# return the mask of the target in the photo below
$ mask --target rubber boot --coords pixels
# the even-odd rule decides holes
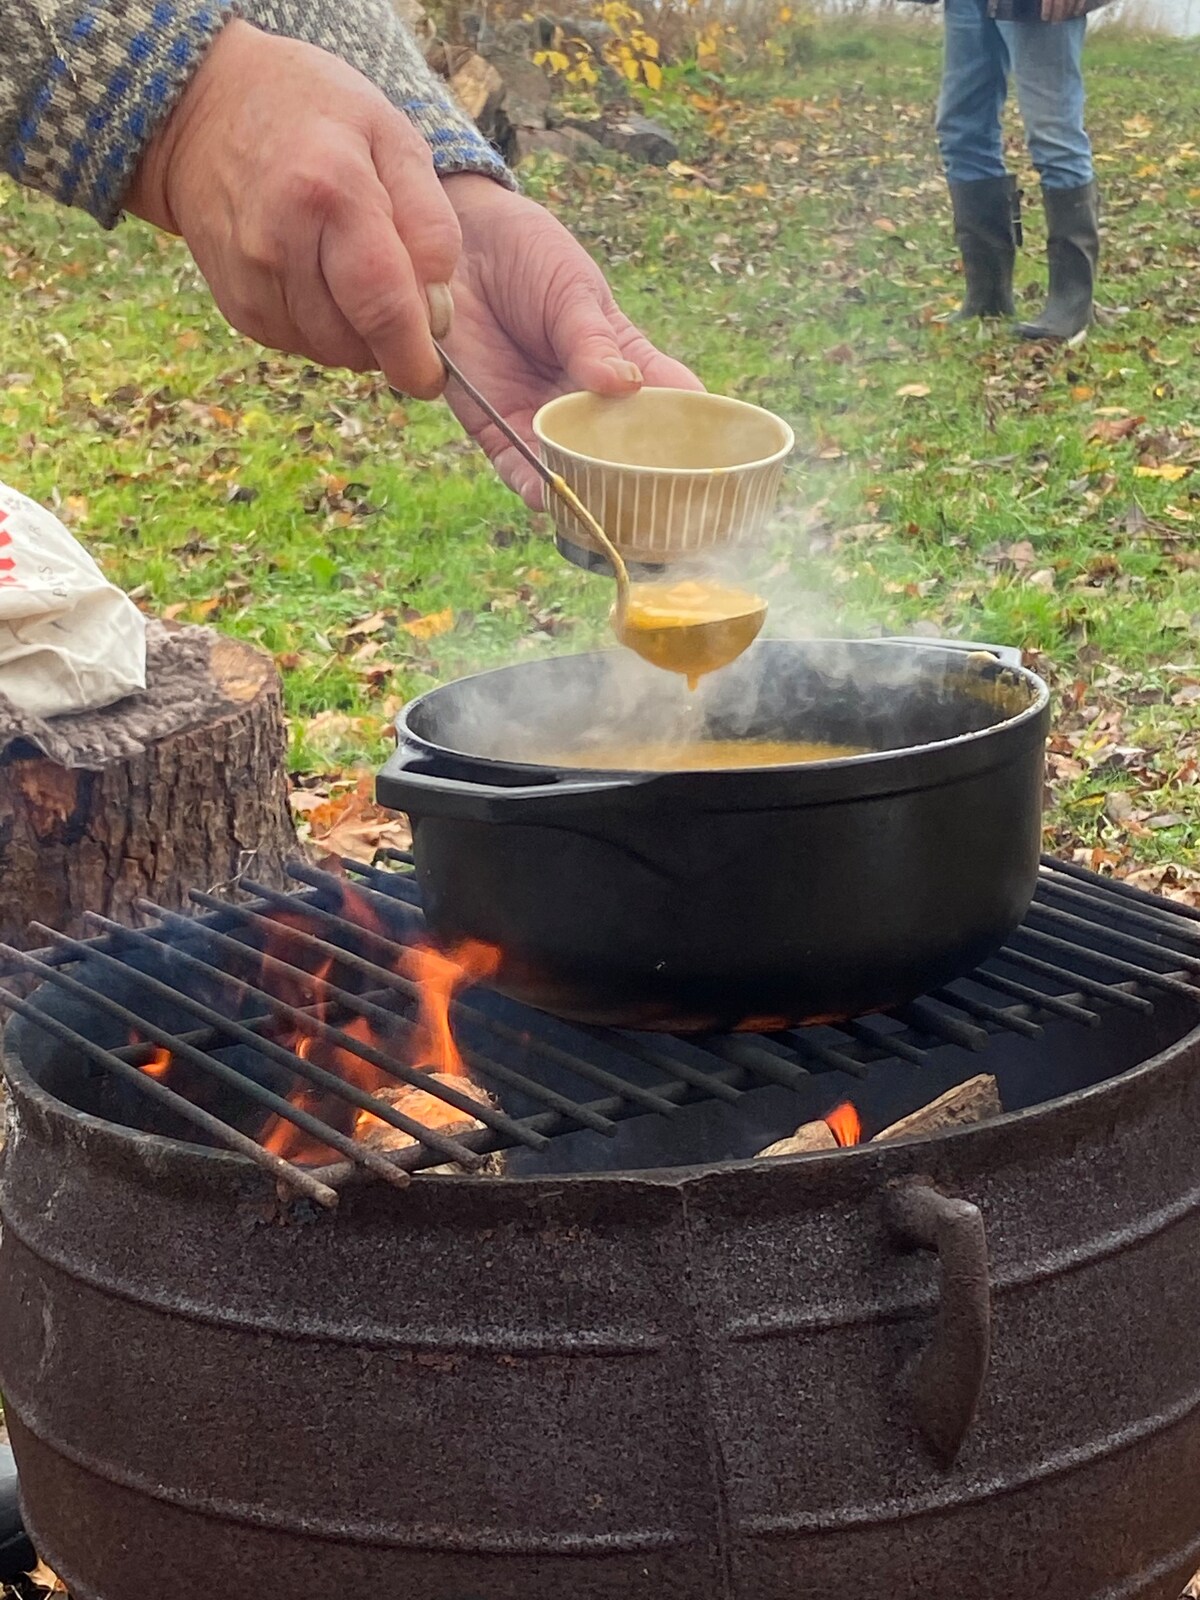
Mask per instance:
[[[1014,314],[1013,276],[1016,248],[1020,240],[1019,195],[1014,178],[1008,176],[949,185],[957,240],[963,263],[966,286],[962,307],[945,320],[957,322],[980,317],[1010,317]]]
[[[1069,340],[1084,332],[1094,318],[1094,291],[1100,244],[1097,184],[1093,182],[1070,190],[1042,190],[1048,233],[1049,296],[1043,312],[1034,321],[1018,324],[1017,333],[1027,340]]]
[[[0,1583],[6,1583],[32,1570],[37,1565],[37,1558],[25,1532],[18,1497],[18,1481],[15,1460],[7,1446],[0,1445]]]

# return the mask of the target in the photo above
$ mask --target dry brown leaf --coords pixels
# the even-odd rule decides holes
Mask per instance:
[[[1144,421],[1144,417],[1127,415],[1116,418],[1096,422],[1088,432],[1087,439],[1107,443],[1118,442],[1132,435]]]
[[[307,798],[297,805],[297,795],[292,796],[293,811],[298,813],[311,839],[325,851],[357,861],[370,863],[378,850],[383,848],[408,849],[411,843],[411,834],[406,819],[376,805],[373,797],[374,777],[370,772],[360,774],[355,785],[314,805],[308,804]]]
[[[55,1594],[68,1594],[67,1587],[57,1575],[43,1562],[39,1560],[38,1564],[27,1576],[28,1582],[44,1592]]]
[[[413,637],[420,640],[429,640],[450,631],[454,627],[455,615],[454,609],[449,607],[441,611],[423,616],[418,616],[404,622],[401,626]]]
[[[345,636],[348,641],[360,637],[365,638],[386,628],[395,623],[396,615],[395,611],[381,610],[352,621],[345,630]]]

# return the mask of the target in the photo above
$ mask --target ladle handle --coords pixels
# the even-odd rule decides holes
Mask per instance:
[[[436,338],[434,346],[448,373],[533,469],[552,491],[585,526],[600,545],[612,565],[618,593],[618,615],[622,614],[628,602],[629,580],[625,563],[604,530],[563,479],[549,468],[491,403],[486,399],[446,353]]]
[[[448,373],[526,461],[549,486],[557,491],[559,486],[555,475],[500,413],[479,391],[447,354],[438,341],[434,339],[434,346]]]

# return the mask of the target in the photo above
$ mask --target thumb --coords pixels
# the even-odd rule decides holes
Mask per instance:
[[[571,382],[579,388],[610,397],[624,396],[635,392],[644,384],[641,369],[623,354],[614,324],[596,292],[590,285],[581,282],[565,295],[549,319],[546,332],[556,359]]]

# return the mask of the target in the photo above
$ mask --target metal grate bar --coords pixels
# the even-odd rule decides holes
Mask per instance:
[[[1162,912],[1169,905],[1169,915],[1190,921],[1200,921],[1200,910],[1181,901],[1169,900],[1121,880],[1101,877],[1078,865],[1049,856],[1042,856],[1041,866],[1046,872],[1064,875],[1087,885],[1088,889],[1098,899],[1104,896],[1115,900],[1129,902]]]
[[[205,1021],[214,1032],[234,1039],[340,1099],[383,1120],[399,1130],[423,1142],[430,1132],[425,1126],[332,1072],[187,994],[152,980],[150,987],[162,998],[164,989],[173,1002]],[[352,1036],[341,1034],[299,1008],[287,1006],[242,980],[234,979],[243,994],[279,1009],[277,1020],[297,1021],[297,1030],[341,1049],[340,1038],[347,1037],[354,1054],[360,1053]],[[153,948],[161,942],[145,930],[129,929],[90,912],[86,920],[122,936],[135,948]],[[204,979],[231,977],[176,946],[171,946],[171,960]],[[438,1096],[481,1122],[489,1108],[469,1096],[449,1090]],[[385,1057],[389,1064],[383,1069],[407,1084],[428,1092],[429,1077],[418,1069],[407,1069]],[[517,1136],[524,1131],[502,1113],[495,1113],[494,1124]],[[368,1009],[389,1024],[402,1020],[372,1005]],[[451,1139],[442,1147],[446,1159],[455,1159]],[[331,986],[313,977],[314,987],[329,991]],[[125,967],[124,972],[146,981],[135,969]],[[190,934],[193,926],[179,917]],[[529,1141],[540,1148],[545,1141]]]
[[[746,1035],[732,1035],[709,1041],[707,1047],[717,1056],[741,1068],[759,1078],[789,1088],[799,1088],[809,1074],[805,1068],[787,1057],[782,1050],[769,1048],[769,1041]],[[854,1064],[857,1076],[865,1077],[865,1070],[860,1064]]]
[[[1110,985],[1021,950],[1015,943],[1011,942],[993,960],[1007,962],[1067,984],[1082,993],[1098,1000],[1106,1000],[1117,1006],[1147,1015],[1153,1011],[1153,1002],[1146,997],[1130,992],[1118,984]]]
[[[415,1070],[417,1082],[423,1091],[457,1105],[461,1092],[421,1077],[418,1069],[406,1068],[385,1053],[297,1007],[267,996],[278,1015],[301,1029],[396,1076],[404,1076]],[[547,1105],[572,1116],[578,1108],[575,1103],[518,1073],[470,1050],[461,1052],[467,1065],[479,1074],[535,1093]],[[378,1006],[364,997],[351,996],[330,986],[332,1002],[352,1009],[358,1007],[396,1030],[411,1035],[415,1027],[408,1020]],[[164,922],[188,930],[200,928],[206,936],[233,955],[258,952],[213,928],[170,912],[158,911]],[[310,984],[321,983],[313,975],[276,957],[260,956],[265,967]],[[456,1139],[425,1129],[422,1142],[441,1142],[443,1160],[458,1161]],[[483,1103],[462,1095],[472,1109],[468,1113],[481,1121],[488,1121]],[[611,1125],[598,1118],[586,1118],[583,1124],[598,1132],[608,1132]],[[151,903],[139,902],[139,908]]]
[[[1131,953],[1158,958],[1170,957],[1186,971],[1200,971],[1200,956],[1185,954],[1111,927],[1104,930],[1106,937],[1123,949]],[[1076,914],[1042,904],[1034,904],[1030,915],[1057,927],[1081,930],[1095,935],[1096,929],[1095,923]]]
[[[603,1100],[590,1102],[577,1108],[618,1123],[636,1115],[625,1098],[614,1096]],[[537,1113],[528,1119],[528,1126],[550,1137],[577,1130],[577,1123],[554,1112]],[[397,1166],[411,1173],[436,1164],[436,1159],[425,1152],[414,1149],[397,1152],[392,1158]],[[471,1130],[462,1135],[463,1141],[479,1152],[489,1152],[503,1147],[490,1130]],[[720,1071],[728,1086],[743,1089],[756,1088],[754,1071],[730,1065]],[[353,1171],[349,1164],[339,1164],[316,1170],[321,1179],[333,1187],[343,1184]],[[661,1093],[680,1107],[689,1100],[689,1086],[678,1080],[662,1086]]]
[[[1010,1009],[1006,1011],[974,997],[957,993],[953,988],[948,986],[932,991],[932,997],[959,1008],[978,1020],[1011,1030],[1031,1039],[1040,1037],[1043,1031],[1040,1026]]]
[[[740,1099],[742,1092],[708,1070],[699,1068],[650,1044],[635,1035],[624,1031],[614,1034],[598,1028],[581,1029],[599,1043],[617,1042],[623,1053],[678,1078],[712,1098],[735,1102]]]
[[[989,970],[985,975],[988,985],[1027,1003],[1032,1010],[1043,1012],[1088,1026],[1097,1026],[1101,1020],[1099,1014],[1060,996],[1049,995],[1032,987]]]
[[[309,1134],[313,1138],[373,1171],[375,1175],[403,1186],[403,1178],[373,1151],[218,1059],[194,1047],[173,1048],[173,1036],[104,996],[97,995],[106,1008],[139,1032],[146,1033],[174,1055],[243,1094]],[[125,979],[132,978],[150,995],[167,1004],[206,1012],[210,1009],[159,980],[126,965],[113,956],[35,922],[30,927],[65,950],[71,950],[79,957],[97,960],[109,970],[117,969]],[[281,1052],[291,1070],[330,1092],[345,1096],[346,1086],[341,1079],[286,1051]],[[220,1013],[211,1012],[206,1020],[221,1025]],[[438,1134],[436,1139],[453,1150],[453,1142]],[[462,1152],[469,1165],[475,1160],[471,1152]],[[255,1048],[262,1049],[266,1041],[255,1037]],[[422,1139],[429,1139],[431,1130],[421,1129]],[[446,1159],[459,1159],[448,1153]]]
[[[919,1066],[925,1065],[929,1058],[929,1051],[916,1046],[898,1034],[885,1032],[867,1019],[853,1019],[838,1024],[838,1028],[871,1052],[874,1058],[878,1059],[893,1056]]]
[[[1200,926],[1190,925],[1179,926],[1170,913],[1156,913],[1129,906],[1121,905],[1120,912],[1122,919],[1133,926],[1160,933],[1189,944],[1200,944]],[[1080,889],[1072,885],[1050,879],[1044,879],[1046,893],[1069,904],[1081,905],[1095,913],[1098,903],[1103,903],[1099,894]]]
[[[1179,979],[1127,961],[1103,951],[1092,949],[1081,950],[1064,938],[1024,925],[1016,937],[1037,947],[1073,954],[1163,992],[1177,994],[1193,999],[1197,998],[1197,989]]]
[[[91,1041],[25,999],[5,990],[2,1005],[106,1070],[231,1151],[247,1157],[270,1176],[326,1208],[336,1207],[339,1197],[335,1189],[271,1153],[249,1137],[194,1104],[165,1084]],[[31,955],[0,944],[0,959],[91,1002],[95,997],[93,991]]]
[[[894,1009],[891,1013],[908,1023],[918,1035],[934,1036],[975,1051],[983,1050],[989,1041],[986,1031],[941,1010],[923,998]]]
[[[479,1024],[504,1041],[522,1048],[528,1048],[585,1080],[638,1102],[646,1110],[669,1116],[677,1108],[652,1091],[629,1083],[623,1078],[535,1036],[531,1037],[472,1006],[467,1000],[454,999],[455,1017]],[[336,953],[346,964],[415,1001],[420,997],[419,984],[390,969],[308,935],[316,946]],[[374,941],[396,959],[398,945],[385,935],[360,926],[323,909],[308,905],[305,912],[331,930]],[[247,883],[249,891],[285,907],[295,904],[292,896]],[[509,1071],[482,1057],[464,1051],[464,1058],[484,1072]],[[537,1097],[546,1093],[534,1079],[524,1079],[522,1086]],[[211,905],[214,897],[193,890],[190,895],[197,903]],[[313,872],[314,877],[324,876],[328,882],[319,887],[341,888],[338,878]],[[270,921],[247,911],[246,916],[257,923]],[[356,888],[357,894],[374,893]]]

